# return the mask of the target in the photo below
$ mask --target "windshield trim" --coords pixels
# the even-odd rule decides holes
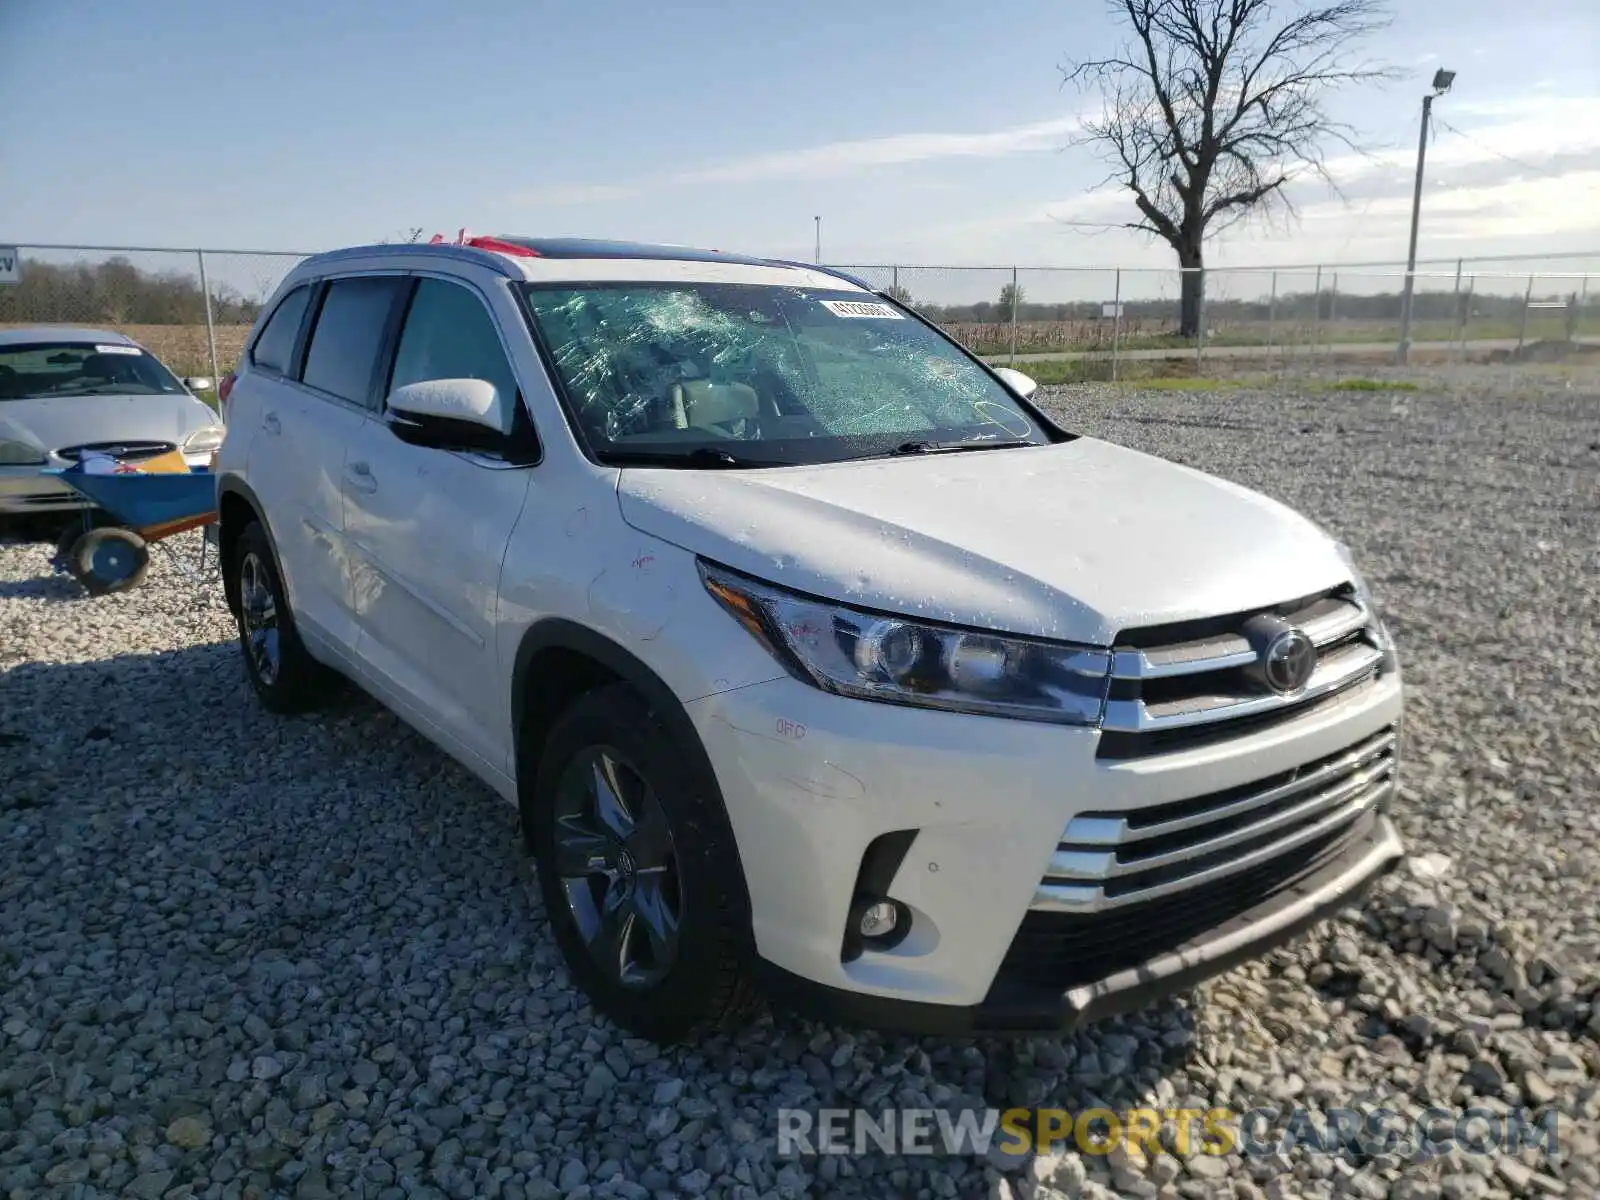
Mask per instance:
[[[646,279],[512,280],[517,306],[562,415],[581,454],[594,465],[616,469],[628,465],[609,461],[613,456],[626,457],[629,451],[620,446],[596,447],[589,437],[529,300],[537,292],[583,289],[613,289],[668,286],[667,281]],[[861,292],[893,307],[904,316],[922,325],[966,360],[978,366],[1034,423],[1048,445],[1074,441],[1082,436],[1059,425],[1030,400],[1019,396],[996,374],[994,366],[982,359],[921,313],[901,303],[886,291]],[[847,461],[878,461],[906,438],[902,435],[853,435],[825,440],[871,441],[871,450],[847,459],[832,458],[777,464],[764,457],[761,466],[735,469],[780,469],[785,466],[821,465]],[[680,462],[661,461],[665,469],[730,470],[726,464],[690,463],[688,450]],[[839,291],[860,291],[841,275]],[[807,439],[814,443],[824,439]]]

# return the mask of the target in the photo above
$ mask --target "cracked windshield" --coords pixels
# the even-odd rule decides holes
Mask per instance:
[[[604,460],[740,466],[812,463],[899,453],[1043,443],[1049,439],[1003,386],[938,333],[889,304],[863,292],[759,285],[677,283],[527,287],[528,303],[576,418],[595,453]]]

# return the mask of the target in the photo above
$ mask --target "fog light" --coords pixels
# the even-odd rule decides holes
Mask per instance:
[[[866,938],[880,938],[893,932],[898,922],[897,905],[888,901],[880,901],[870,905],[863,910],[859,919],[859,933]]]

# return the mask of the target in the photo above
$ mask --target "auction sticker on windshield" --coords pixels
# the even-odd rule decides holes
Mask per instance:
[[[97,354],[114,354],[138,356],[144,353],[138,347],[118,344],[97,345],[93,348]]]
[[[819,301],[827,310],[840,317],[853,318],[903,319],[901,315],[888,305],[879,303],[827,300]]]
[[[21,282],[21,268],[20,257],[16,247],[0,246],[0,284],[15,284]]]

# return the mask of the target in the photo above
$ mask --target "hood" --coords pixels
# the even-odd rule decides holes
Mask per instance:
[[[185,437],[196,430],[220,423],[214,411],[190,394],[173,395],[84,395],[0,401],[0,439],[21,441],[49,451],[87,443],[142,440],[171,442],[180,446]]]
[[[1185,467],[1090,437],[1050,446],[746,471],[626,468],[618,483],[623,518],[641,531],[777,585],[858,606],[970,626],[1089,644],[1110,644],[1118,630],[1265,607],[1335,586],[1350,577],[1335,542],[1309,521],[1264,495]]]

